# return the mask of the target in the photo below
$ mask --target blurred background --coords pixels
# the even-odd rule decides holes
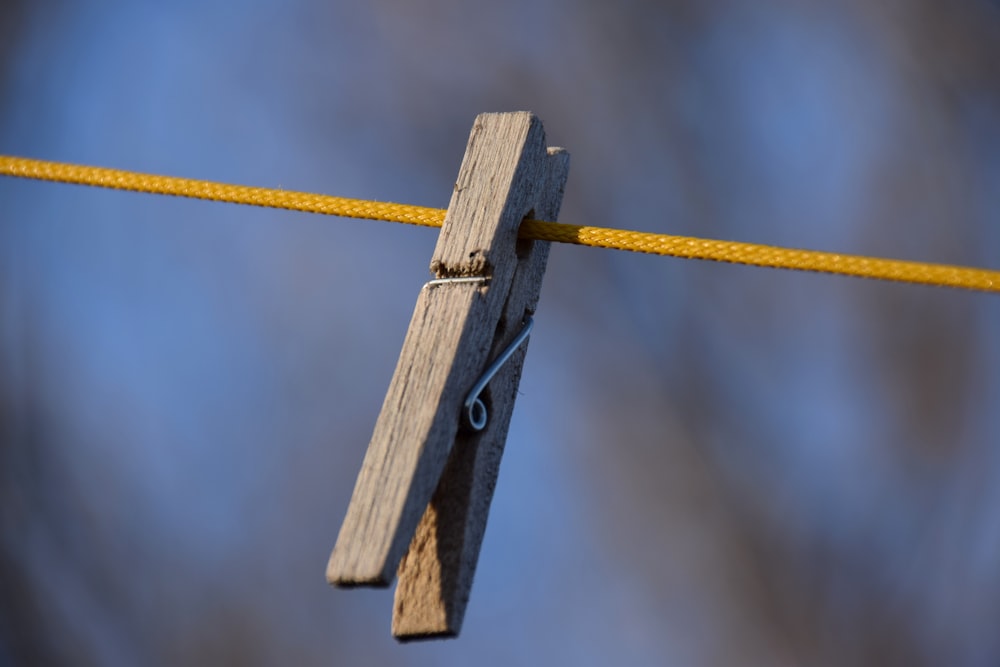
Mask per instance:
[[[457,641],[399,645],[389,637],[392,592],[330,589],[323,574],[435,243],[435,230],[0,178],[0,665],[996,665],[1000,660],[1000,307],[997,296],[560,246],[554,247],[465,626]],[[0,8],[0,153],[237,183],[445,207],[477,112],[532,109],[573,157],[562,221],[1000,269],[1000,3],[987,0],[726,1],[508,2],[273,0],[84,1],[6,0]]]

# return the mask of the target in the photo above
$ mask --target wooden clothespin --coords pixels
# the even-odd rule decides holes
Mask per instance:
[[[421,289],[404,344],[327,570],[327,581],[338,586],[388,586],[398,569],[392,631],[399,640],[457,636],[463,620],[519,382],[532,316],[536,307],[549,251],[548,242],[517,240],[519,224],[526,218],[556,220],[568,172],[569,154],[561,149],[546,148],[543,124],[530,112],[481,114],[475,122],[431,265],[435,278]]]

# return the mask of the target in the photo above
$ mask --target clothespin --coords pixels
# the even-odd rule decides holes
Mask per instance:
[[[481,114],[475,122],[431,265],[434,278],[421,289],[410,326],[327,570],[327,581],[338,586],[389,586],[398,570],[392,630],[399,640],[457,636],[463,620],[519,382],[527,341],[549,252],[548,242],[517,240],[518,227],[525,218],[556,220],[568,171],[569,155],[563,149],[546,148],[543,124],[531,113]]]

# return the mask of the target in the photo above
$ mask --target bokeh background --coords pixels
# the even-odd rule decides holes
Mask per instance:
[[[436,239],[432,230],[2,178],[0,195],[0,665],[997,665],[1000,657],[1000,306],[996,296],[566,247],[554,248],[463,635],[457,641],[398,645],[390,638],[391,592],[330,589],[323,573]],[[0,8],[0,152],[179,176],[446,207],[474,116],[481,111],[534,110],[573,159],[562,221],[998,268],[1000,259],[1000,4],[985,0],[567,2],[554,0],[466,3],[443,0],[176,0],[5,0]]]

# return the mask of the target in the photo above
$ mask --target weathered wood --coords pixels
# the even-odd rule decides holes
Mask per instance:
[[[459,429],[461,407],[466,393],[489,362],[490,347],[515,274],[517,227],[538,200],[546,179],[545,139],[541,124],[531,113],[481,114],[475,122],[431,266],[437,277],[488,276],[486,284],[455,283],[425,287],[420,293],[406,338],[327,570],[328,581],[339,586],[388,586],[441,477]]]
[[[392,629],[394,636],[402,640],[456,636],[460,631],[472,584],[513,409],[527,346],[525,342],[488,385],[489,422],[483,432],[460,431],[439,484],[399,568]],[[523,327],[525,318],[535,312],[549,252],[549,243],[521,241],[518,247],[518,265],[490,352],[490,359],[496,358]],[[533,217],[550,221],[557,218],[568,173],[569,155],[561,149],[550,149],[546,161],[544,184],[533,210]]]

